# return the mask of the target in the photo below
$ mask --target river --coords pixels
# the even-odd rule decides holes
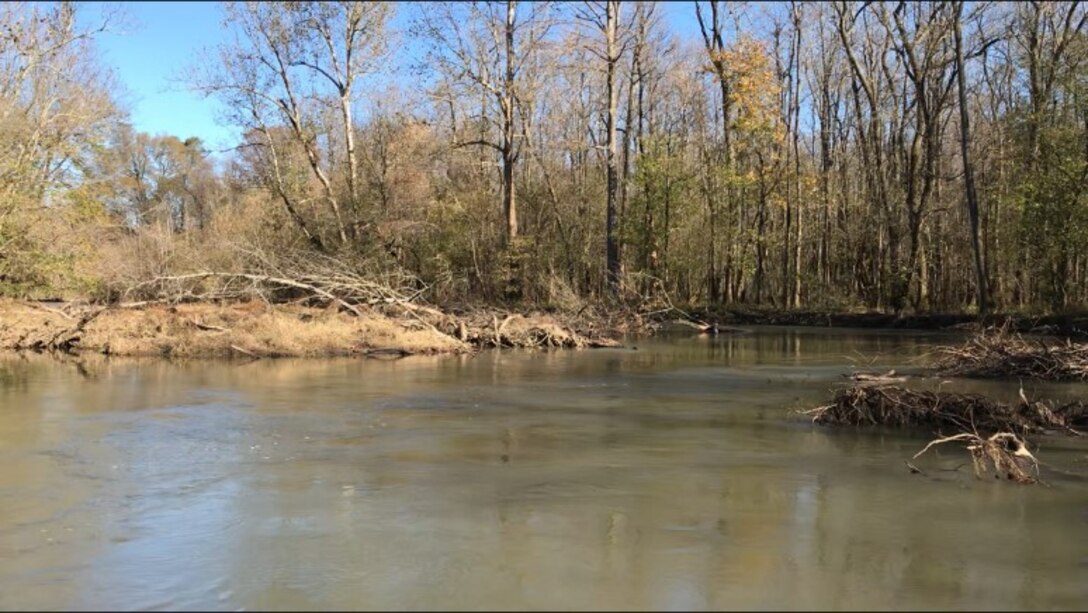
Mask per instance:
[[[903,463],[931,438],[922,433],[819,428],[790,411],[822,404],[851,368],[915,368],[934,345],[954,338],[934,334],[767,327],[750,334],[709,337],[675,336],[633,340],[636,349],[483,352],[475,356],[414,357],[393,361],[345,359],[232,362],[52,358],[32,355],[0,357],[0,604],[1,609],[871,609],[1084,609],[1088,604],[1088,478],[1088,442],[1059,436],[1041,440],[1045,487],[975,479],[967,463],[965,451],[949,448],[923,461],[928,476],[910,474]],[[948,381],[941,386],[1015,398],[1018,384]],[[1027,391],[1062,396],[1088,395],[1088,386],[1025,384]]]

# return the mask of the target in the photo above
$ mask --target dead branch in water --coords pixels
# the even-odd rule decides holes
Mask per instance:
[[[911,459],[917,459],[935,446],[953,442],[966,442],[966,448],[971,455],[975,474],[979,479],[992,468],[996,478],[1004,477],[1018,483],[1029,484],[1038,482],[1039,465],[1037,460],[1020,437],[1010,432],[999,432],[985,438],[973,433],[965,433],[939,438],[930,442]]]
[[[537,314],[526,316],[518,314],[488,312],[484,311],[466,314],[460,318],[436,312],[431,318],[431,323],[443,333],[462,340],[476,347],[509,348],[585,348],[618,347],[620,343],[607,338],[586,335],[548,315]]]
[[[907,377],[897,375],[896,370],[890,370],[885,373],[870,373],[860,372],[848,374],[842,376],[857,382],[876,383],[905,382]]]
[[[363,351],[362,354],[367,357],[389,359],[397,359],[413,355],[413,352],[400,348],[371,348]]]

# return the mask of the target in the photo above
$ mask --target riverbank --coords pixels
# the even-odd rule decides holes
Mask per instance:
[[[839,312],[718,309],[667,310],[646,315],[605,309],[584,309],[576,314],[532,312],[519,313],[484,307],[440,309],[413,303],[394,303],[366,306],[332,302],[322,308],[299,303],[273,304],[260,300],[171,304],[153,303],[105,306],[76,303],[25,301],[0,299],[0,350],[51,351],[129,356],[216,357],[327,357],[360,355],[377,357],[470,352],[486,348],[572,348],[616,346],[623,333],[649,333],[672,328],[690,329],[694,333],[728,333],[749,325],[979,331],[984,327],[973,314],[921,314],[897,315],[878,312]],[[985,326],[1003,326],[1007,331],[1075,338],[1088,337],[1088,314],[1043,316],[993,315],[986,319]]]
[[[418,305],[385,305],[381,308],[355,308],[352,313],[336,307],[320,308],[291,304],[270,304],[260,301],[228,303],[149,304],[120,307],[0,300],[0,349],[104,354],[121,356],[208,357],[324,357],[344,356],[395,357],[415,354],[466,353],[489,347],[573,348],[615,346],[619,343],[591,330],[581,330],[550,315],[537,313],[520,314],[480,309],[457,315]]]
[[[689,311],[693,318],[723,325],[776,325],[881,329],[956,330],[977,331],[983,328],[977,315],[965,313],[923,313],[899,315],[875,311],[863,312],[786,311],[723,308],[719,309],[696,309]],[[1045,334],[1072,337],[1088,337],[1088,313],[1042,315],[996,314],[987,316],[984,326],[1003,326],[1012,332]]]

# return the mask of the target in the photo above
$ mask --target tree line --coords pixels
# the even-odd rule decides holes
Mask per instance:
[[[242,143],[214,159],[199,140],[133,131],[93,45],[109,26],[76,19],[77,4],[5,4],[0,15],[0,289],[9,294],[78,293],[106,298],[153,275],[201,270],[242,270],[253,253],[306,255],[410,275],[433,301],[513,301],[561,307],[592,299],[789,308],[916,310],[1068,310],[1088,305],[1088,10],[1081,2],[697,2],[667,6],[653,2],[507,2],[381,3],[377,2],[274,2],[226,4],[230,42],[206,51],[183,75],[188,88],[221,101],[227,123],[243,128]],[[686,32],[669,24],[679,18],[694,24]]]

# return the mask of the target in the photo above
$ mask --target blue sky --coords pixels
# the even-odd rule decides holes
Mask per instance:
[[[104,9],[120,9],[124,16],[123,22],[98,38],[98,43],[103,61],[113,69],[124,90],[120,97],[129,109],[133,126],[138,130],[154,134],[171,134],[183,139],[192,136],[200,137],[211,150],[227,149],[238,142],[238,129],[222,125],[217,115],[218,102],[187,91],[184,84],[178,80],[184,70],[199,58],[201,49],[212,49],[232,36],[229,29],[223,25],[225,10],[220,2],[133,2],[104,4],[95,2],[80,5],[81,17],[88,25],[98,22]],[[675,2],[662,6],[671,29],[686,36],[696,36],[693,3]],[[425,9],[425,5],[401,2],[393,27],[403,27],[416,10]]]
[[[104,34],[97,41],[104,63],[112,68],[126,91],[121,97],[130,111],[132,123],[136,129],[154,134],[172,134],[182,138],[193,136],[201,137],[210,149],[226,148],[237,141],[237,131],[219,125],[216,115],[218,107],[216,102],[186,91],[184,84],[175,81],[186,67],[195,61],[202,46],[212,48],[229,35],[222,25],[224,10],[219,2],[132,2],[119,5],[126,17],[118,30]],[[117,9],[117,5],[89,4],[81,5],[82,17],[91,23],[98,19],[104,7]]]

